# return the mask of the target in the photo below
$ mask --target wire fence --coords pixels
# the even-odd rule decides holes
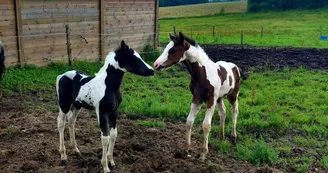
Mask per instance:
[[[325,35],[328,35],[328,27],[323,26],[316,28],[296,28],[273,26],[259,26],[257,29],[253,26],[247,26],[243,29],[231,28],[225,28],[221,26],[217,25],[204,26],[194,25],[181,25],[166,27],[160,27],[159,35],[161,41],[168,40],[168,33],[175,34],[181,31],[184,35],[194,39],[198,42],[204,43],[227,44],[239,44],[244,45],[246,44],[264,46],[273,46],[282,44],[282,46],[286,46],[311,47],[320,47],[324,48],[328,46],[327,42],[320,42]]]

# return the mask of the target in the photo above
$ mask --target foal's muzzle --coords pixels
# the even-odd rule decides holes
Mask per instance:
[[[159,71],[164,68],[166,68],[162,65],[156,64],[154,68],[156,68],[154,69]]]

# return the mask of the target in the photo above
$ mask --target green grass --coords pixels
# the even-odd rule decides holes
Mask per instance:
[[[169,18],[188,17],[202,16],[209,15],[220,14],[222,9],[223,9],[224,13],[222,14],[237,13],[246,12],[247,10],[247,2],[224,2],[222,3],[210,3],[191,5],[176,6],[168,7],[160,7],[159,10],[159,16],[161,19],[164,18]]]
[[[302,68],[294,70],[286,68],[282,71],[251,72],[250,79],[241,82],[239,105],[239,114],[237,126],[237,149],[234,149],[228,141],[218,141],[219,131],[219,119],[216,112],[213,119],[210,144],[226,155],[241,160],[246,160],[256,165],[269,164],[288,171],[292,168],[300,172],[306,172],[310,167],[319,165],[323,168],[327,167],[328,143],[327,144],[328,133],[327,129],[328,123],[328,84],[328,71],[313,71]],[[139,114],[147,117],[158,118],[164,121],[152,121],[144,120],[136,123],[149,127],[165,127],[165,121],[174,121],[184,123],[190,108],[191,96],[188,86],[190,81],[189,75],[176,66],[165,71],[156,74],[151,78],[139,77],[129,73],[125,74],[121,89],[123,100],[119,110],[127,114]],[[69,67],[65,64],[53,63],[49,67],[39,68],[29,65],[23,68],[9,67],[6,72],[0,87],[2,94],[30,94],[46,96],[53,104],[56,99],[55,92],[55,81],[57,75],[71,69],[78,69],[92,75],[101,67],[101,63],[74,62],[73,67]],[[200,140],[202,134],[201,125],[204,115],[204,106],[196,118],[194,127],[198,137],[191,140]],[[225,101],[227,109],[226,133],[230,133],[231,125],[231,106]],[[56,105],[48,105],[49,111]]]
[[[140,120],[135,123],[138,125],[139,125],[147,127],[156,127],[162,129],[164,129],[166,125],[164,121],[150,120]]]
[[[244,32],[244,44],[247,44],[257,46],[282,46],[305,47],[328,48],[328,41],[319,40],[320,32],[324,35],[328,35],[328,14],[327,9],[321,9],[317,10],[309,10],[299,11],[279,12],[257,13],[256,14],[248,13],[244,13],[221,15],[217,15],[198,17],[192,17],[169,19],[163,19],[159,21],[160,25],[160,42],[169,42],[168,33],[173,33],[173,26],[176,26],[176,32],[180,31],[193,38],[199,43],[218,44],[240,44],[241,30]],[[215,37],[212,36],[212,27],[215,26]],[[261,39],[261,32],[263,26],[263,36]]]

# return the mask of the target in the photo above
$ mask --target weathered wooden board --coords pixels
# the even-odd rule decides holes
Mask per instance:
[[[17,44],[17,40],[16,33],[17,35],[16,26],[15,7],[14,0],[0,0],[0,41],[1,41],[4,48],[6,60],[5,58],[5,64],[8,65],[13,65],[17,63],[17,57],[18,51]]]
[[[3,43],[6,53],[6,64],[10,65],[19,63],[19,53],[23,53],[21,59],[29,63],[33,63],[37,65],[44,65],[52,61],[67,61],[66,39],[65,26],[69,24],[70,30],[70,39],[73,59],[76,59],[92,61],[99,60],[100,57],[104,58],[110,51],[118,47],[121,40],[125,40],[129,46],[139,51],[143,49],[146,44],[153,44],[156,40],[157,10],[158,0],[0,0],[0,39]],[[19,46],[23,48],[19,52]],[[17,37],[18,32],[21,35]],[[19,6],[15,6],[18,2]]]

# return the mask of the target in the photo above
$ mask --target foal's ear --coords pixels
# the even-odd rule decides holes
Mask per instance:
[[[175,36],[170,33],[169,34],[169,38],[172,40],[173,40],[177,37]]]
[[[121,43],[121,48],[124,50],[128,50],[129,49],[128,45],[125,44],[124,40],[122,40]]]
[[[185,39],[184,35],[180,32],[179,33],[179,39],[180,41],[184,41]]]

